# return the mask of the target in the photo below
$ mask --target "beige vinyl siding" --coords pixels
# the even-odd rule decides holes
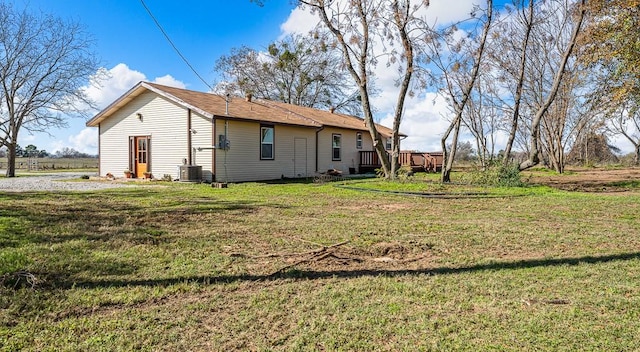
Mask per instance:
[[[178,177],[178,167],[187,156],[187,110],[151,92],[146,92],[141,95],[119,110],[112,116],[101,123],[100,130],[100,172],[104,175],[110,173],[117,177],[123,177],[123,171],[129,167],[129,136],[151,136],[150,149],[150,170],[157,179],[168,173],[174,178]],[[137,113],[142,114],[142,119],[138,118]]]
[[[191,129],[197,133],[192,134],[192,148],[196,148],[196,149],[193,153],[193,160],[195,165],[202,166],[202,173],[203,179],[207,182],[212,182],[213,180],[212,176],[213,164],[212,162],[214,150],[210,149],[204,149],[200,151],[196,150],[200,147],[203,148],[210,148],[215,145],[212,139],[212,127],[211,119],[198,114],[192,111]]]
[[[315,167],[315,133],[316,129],[283,125],[274,125],[274,160],[260,160],[260,123],[232,120],[228,120],[226,130],[227,138],[230,147],[228,150],[216,149],[216,180],[223,182],[237,182],[279,179],[284,176],[288,178],[313,176]],[[298,151],[298,157],[306,156],[306,160],[302,161],[298,160],[298,165],[305,165],[301,170],[295,170],[294,166],[296,154],[294,147],[297,138],[298,146],[306,144],[305,152]],[[225,120],[217,118],[216,123],[216,145],[218,142],[218,136],[225,133]]]
[[[354,168],[358,169],[359,159],[359,151],[368,151],[373,150],[372,144],[372,140],[368,132],[327,127],[320,132],[318,138],[318,172],[324,172],[330,169],[340,170],[345,174],[349,172],[349,168]],[[332,136],[335,134],[341,134],[341,160],[332,160]],[[362,132],[362,149],[357,149],[356,144],[356,133]]]

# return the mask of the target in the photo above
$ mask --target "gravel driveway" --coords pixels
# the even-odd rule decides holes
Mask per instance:
[[[64,180],[77,179],[84,175],[94,176],[96,174],[90,173],[52,173],[50,174],[39,174],[36,176],[21,176],[13,178],[0,177],[0,192],[13,192],[36,191],[54,191],[58,190],[65,191],[89,191],[113,188],[130,187],[130,185],[116,182],[101,182],[85,180],[81,182],[69,182]],[[5,170],[0,170],[0,174],[5,175]]]

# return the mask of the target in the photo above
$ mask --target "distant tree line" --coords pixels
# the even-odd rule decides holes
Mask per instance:
[[[73,148],[66,147],[53,153],[50,153],[43,149],[39,150],[37,146],[30,144],[23,148],[23,147],[18,144],[16,146],[16,157],[27,157],[50,158],[97,158],[97,155],[94,155],[78,151]],[[7,156],[7,152],[6,148],[0,148],[0,157],[4,158]]]

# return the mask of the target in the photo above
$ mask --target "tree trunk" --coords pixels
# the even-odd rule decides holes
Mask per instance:
[[[8,163],[7,164],[6,177],[15,177],[16,155],[16,143],[12,143],[8,145],[7,155],[7,159]]]
[[[567,48],[564,53],[559,69],[555,76],[551,89],[547,98],[542,106],[538,110],[532,121],[531,128],[531,141],[529,154],[529,158],[519,165],[519,170],[525,170],[538,164],[540,159],[539,160],[540,147],[539,149],[540,135],[540,124],[543,117],[547,112],[550,106],[554,100],[560,87],[569,59],[576,44],[578,35],[580,31],[586,10],[585,5],[586,0],[582,0],[580,4],[580,10],[578,18],[574,28]]]
[[[448,132],[442,140],[443,156],[443,163],[441,177],[441,182],[446,183],[451,182],[450,177],[457,148],[458,137],[460,128],[460,118],[456,118],[458,119],[453,123],[453,134],[450,154],[448,152],[447,154],[445,142],[449,134]]]
[[[518,127],[520,108],[524,83],[527,58],[527,52],[533,24],[533,18],[534,0],[530,0],[528,8],[527,27],[526,26],[525,37],[521,49],[521,54],[519,70],[519,74],[514,101],[514,107],[511,124],[511,128],[505,150],[503,163],[505,166],[510,163],[511,151],[515,140]]]
[[[385,146],[378,134],[378,138],[374,138],[374,147],[378,155],[381,165],[381,167],[386,179],[391,179],[391,164],[389,160],[388,153],[385,148]],[[370,131],[372,135],[374,133]]]
[[[640,165],[640,143],[635,145],[635,159],[634,161],[636,166]]]
[[[493,0],[487,0],[487,19],[484,25],[483,31],[478,49],[475,53],[476,56],[470,76],[470,80],[466,86],[462,89],[462,99],[458,103],[455,94],[451,93],[451,99],[456,112],[456,116],[442,138],[441,142],[443,150],[443,162],[441,178],[441,182],[450,182],[450,176],[456,152],[458,141],[458,137],[463,117],[463,113],[469,101],[478,77],[486,43],[492,21],[493,7]],[[446,152],[446,141],[453,128],[454,133],[450,153]],[[450,93],[454,91],[449,88]]]
[[[400,151],[399,142],[399,138],[396,137],[398,136],[394,136],[391,157],[391,170],[390,177],[391,179],[395,179],[398,174],[398,171],[400,167],[399,159]]]

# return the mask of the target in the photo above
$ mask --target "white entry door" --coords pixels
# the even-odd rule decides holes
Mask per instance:
[[[307,173],[307,138],[294,138],[294,177],[304,177],[308,176]]]

